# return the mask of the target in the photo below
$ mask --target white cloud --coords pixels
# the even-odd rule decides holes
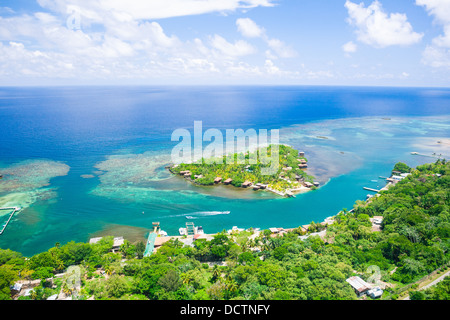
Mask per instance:
[[[342,46],[342,50],[347,53],[353,53],[357,51],[357,45],[351,41],[349,41]]]
[[[149,1],[135,0],[92,0],[88,1],[82,0],[37,0],[40,5],[51,10],[59,12],[63,14],[67,14],[68,6],[78,7],[84,16],[97,20],[102,19],[111,15],[119,15],[123,17],[127,16],[133,19],[140,20],[158,19],[183,16],[194,15],[216,12],[227,12],[234,11],[238,9],[246,9],[258,7],[269,7],[274,5],[272,0],[153,0]]]
[[[269,38],[266,33],[265,29],[256,24],[254,21],[248,18],[241,18],[236,20],[236,24],[240,33],[244,36],[250,38],[260,38],[264,40],[270,49],[271,50],[266,50],[266,54],[267,58],[271,59],[275,59],[279,57],[284,58],[291,58],[297,55],[296,51],[282,41],[278,39],[274,38]]]
[[[269,79],[273,76],[295,77],[295,72],[282,70],[281,66],[276,66],[271,60],[296,55],[294,51],[280,40],[267,37],[264,29],[249,19],[241,19],[235,23],[245,37],[262,39],[267,46],[266,58],[270,54],[271,58],[267,60],[247,58],[244,63],[243,59],[259,52],[254,45],[245,40],[229,41],[219,34],[204,35],[204,39],[181,40],[175,35],[166,33],[161,22],[145,20],[152,15],[147,12],[137,14],[136,8],[145,9],[144,1],[128,0],[129,8],[114,5],[115,1],[99,0],[88,1],[74,0],[37,0],[48,11],[23,14],[14,13],[0,18],[0,82],[7,83],[12,79],[40,79],[72,79],[76,81],[101,79],[106,81],[126,79],[175,80],[198,77],[202,81],[207,75],[243,79]],[[210,6],[201,10],[212,12],[221,12],[226,4],[230,10],[248,7],[271,5],[272,0],[224,1],[203,0],[203,4]],[[199,0],[183,0],[185,11],[165,11],[167,16],[186,15],[201,9],[189,8],[186,4],[199,5]],[[166,0],[164,10],[152,14],[162,16],[167,7],[179,3],[174,0]],[[154,10],[158,11],[157,5],[161,1],[151,1]],[[80,28],[73,28],[73,22],[80,22]],[[264,59],[264,50],[259,57]],[[75,17],[75,21],[68,21]]]
[[[229,42],[222,37],[218,35],[214,35],[211,40],[212,47],[218,50],[225,55],[230,58],[249,55],[255,53],[256,49],[244,40],[238,40],[233,44]]]
[[[376,0],[366,8],[363,3],[357,4],[347,0],[345,4],[349,15],[348,22],[357,28],[356,33],[359,41],[375,47],[382,48],[394,45],[411,45],[417,43],[422,39],[423,34],[415,33],[405,14],[395,13],[388,14],[384,11],[380,2]]]
[[[291,58],[296,56],[297,54],[295,50],[288,46],[282,41],[278,39],[268,39],[267,42],[269,46],[279,57],[284,58]]]
[[[446,0],[416,0],[416,5],[421,6],[425,6],[426,10],[431,14],[435,16],[438,22],[445,25],[446,24],[450,23],[450,1]]]
[[[450,68],[450,49],[446,48],[439,47],[431,45],[427,45],[423,53],[423,63],[427,65],[429,65],[436,68],[444,67],[446,68]]]
[[[446,0],[416,0],[416,4],[420,6],[424,6],[430,15],[434,16],[435,22],[443,26],[443,34],[433,39],[431,44],[427,45],[427,46],[423,53],[423,62],[426,64],[436,68],[443,67],[450,68],[450,1]]]
[[[239,18],[241,19],[237,19],[236,24],[238,27],[239,32],[244,36],[246,37],[253,38],[257,38],[261,37],[265,34],[265,30],[259,26],[252,20],[248,18]]]

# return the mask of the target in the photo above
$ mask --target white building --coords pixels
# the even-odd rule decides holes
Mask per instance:
[[[359,277],[358,276],[354,276],[347,279],[346,280],[353,288],[358,296],[359,297],[364,294],[371,289],[371,285]]]

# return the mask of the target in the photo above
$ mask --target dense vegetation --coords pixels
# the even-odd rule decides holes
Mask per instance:
[[[446,277],[443,281],[438,283],[437,285],[423,291],[412,291],[410,295],[410,299],[413,300],[450,300],[450,277]]]
[[[278,299],[357,299],[356,294],[345,280],[352,275],[358,275],[368,281],[381,280],[394,286],[384,291],[383,298],[395,299],[402,288],[441,267],[445,269],[449,261],[450,233],[450,164],[440,160],[435,163],[419,166],[415,169],[410,169],[411,174],[394,186],[367,201],[357,201],[351,213],[345,209],[334,217],[334,223],[327,226],[327,233],[323,239],[315,235],[300,239],[304,232],[300,227],[279,236],[272,235],[268,229],[253,237],[251,230],[229,235],[224,232],[217,234],[211,241],[201,240],[194,241],[193,247],[185,246],[178,240],[172,240],[163,245],[157,253],[142,259],[143,243],[133,244],[125,242],[118,253],[111,253],[112,239],[105,238],[97,244],[71,243],[57,246],[27,259],[19,253],[8,250],[0,250],[0,299],[10,299],[9,286],[19,279],[42,279],[41,284],[29,298],[44,299],[68,285],[62,280],[53,288],[44,280],[72,265],[79,265],[82,270],[82,285],[79,298],[112,299]],[[411,292],[411,299],[448,299],[449,287],[447,279],[431,291]],[[383,215],[382,232],[373,231],[370,217]],[[311,223],[309,232],[315,232],[324,228],[322,224]],[[226,262],[219,266],[213,262]]]
[[[171,172],[178,174],[184,171],[190,171],[190,178],[196,183],[202,185],[213,185],[215,178],[220,177],[224,180],[231,178],[233,186],[240,187],[245,181],[249,181],[254,184],[258,183],[267,184],[272,188],[276,190],[283,190],[298,186],[297,177],[304,181],[313,182],[313,177],[309,175],[303,170],[298,167],[300,160],[308,160],[303,156],[299,157],[299,151],[289,146],[283,145],[278,145],[279,149],[278,160],[279,165],[275,173],[268,175],[262,173],[261,169],[270,167],[271,164],[265,162],[266,157],[261,155],[260,150],[244,154],[235,154],[231,156],[233,161],[228,160],[226,156],[218,158],[206,159],[202,158],[201,162],[188,164],[184,163],[174,166],[170,168]],[[267,146],[267,158],[271,160],[272,152],[272,145]],[[252,163],[251,159],[255,159],[257,163]]]

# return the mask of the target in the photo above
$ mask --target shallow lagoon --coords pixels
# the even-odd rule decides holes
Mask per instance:
[[[0,142],[6,151],[0,155],[1,170],[13,170],[20,163],[32,161],[55,165],[23,175],[24,188],[1,189],[0,199],[5,203],[26,207],[15,216],[0,240],[0,247],[16,250],[28,255],[48,249],[57,242],[88,241],[91,236],[105,235],[124,236],[133,241],[145,238],[154,221],[160,221],[163,230],[174,236],[188,220],[201,225],[208,234],[235,227],[296,227],[313,221],[319,222],[345,208],[351,208],[356,199],[365,199],[368,193],[363,187],[381,188],[385,183],[379,176],[387,176],[395,163],[401,160],[411,166],[436,160],[431,153],[441,154],[449,158],[450,119],[449,114],[450,91],[441,90],[439,95],[423,94],[432,89],[317,88],[221,88],[105,88],[3,89],[0,110],[3,125],[0,129]],[[322,184],[321,189],[289,199],[281,199],[268,192],[237,189],[233,187],[198,187],[179,177],[172,176],[163,168],[170,160],[170,152],[175,143],[169,141],[171,132],[178,128],[191,129],[195,120],[202,120],[208,127],[222,129],[231,128],[280,129],[281,141],[305,152],[309,162],[309,170]],[[411,155],[412,151],[427,154],[431,157]],[[36,185],[27,184],[33,175]]]

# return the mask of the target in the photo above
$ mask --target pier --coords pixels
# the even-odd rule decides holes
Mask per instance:
[[[152,225],[153,225],[153,229],[149,234],[146,245],[146,248],[143,255],[144,257],[148,257],[149,256],[153,253],[155,241],[160,231],[160,223],[158,222],[153,222]]]
[[[6,223],[5,223],[0,231],[0,235],[2,235],[6,229],[10,221],[16,212],[20,211],[22,209],[19,207],[7,207],[3,208],[0,208],[0,210],[12,210],[8,219]]]

